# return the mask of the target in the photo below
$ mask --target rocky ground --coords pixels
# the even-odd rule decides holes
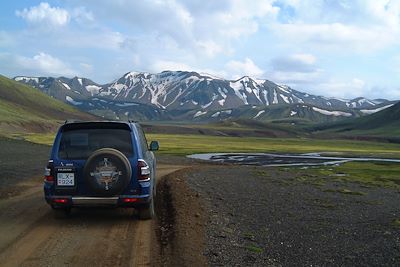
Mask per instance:
[[[42,195],[42,160],[48,152],[49,147],[20,147],[15,155],[7,156],[15,146],[11,144],[8,151],[4,150],[1,159],[4,169],[12,170],[1,176],[0,191],[4,193],[0,201],[0,266],[72,265],[83,266],[90,264],[124,266],[128,265],[179,266],[295,266],[397,266],[400,261],[400,192],[395,189],[370,187],[360,184],[341,182],[331,177],[311,177],[307,171],[296,168],[271,168],[222,164],[211,164],[174,156],[158,156],[157,218],[150,222],[138,221],[129,210],[76,210],[67,221],[54,221]],[[41,151],[36,158],[31,155],[35,151]],[[18,168],[19,159],[26,168]],[[27,168],[32,175],[28,180]],[[10,188],[18,189],[15,195]]]
[[[398,223],[400,216],[400,193],[394,189],[371,188],[360,185],[327,180],[323,183],[308,182],[301,170],[239,166],[204,166],[195,167],[176,177],[170,177],[169,188],[173,188],[175,184],[186,183],[195,197],[203,203],[204,211],[198,213],[198,209],[188,210],[185,216],[180,216],[178,225],[186,221],[198,221],[200,229],[204,228],[206,239],[202,254],[206,256],[208,263],[212,266],[324,266],[328,265],[343,266],[396,266],[400,261],[400,229]],[[188,197],[183,192],[170,191],[177,199]]]

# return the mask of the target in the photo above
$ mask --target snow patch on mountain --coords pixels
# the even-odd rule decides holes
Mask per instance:
[[[66,89],[71,90],[70,86],[68,84],[64,83],[61,84],[66,88]]]
[[[93,96],[98,94],[101,88],[100,86],[94,85],[88,85],[85,87],[88,92]]]
[[[72,98],[73,97],[68,96],[66,96],[66,100],[73,105],[81,105],[84,103],[76,101]]]
[[[262,110],[260,111],[253,117],[254,119],[257,118],[264,113],[265,113],[265,110]]]
[[[331,111],[320,109],[321,108],[312,107],[313,110],[322,114],[332,116],[342,116],[349,117],[353,115],[350,113],[339,111]]]
[[[138,106],[138,104],[136,103],[117,103],[116,105],[120,107],[127,107],[134,106]]]
[[[394,105],[395,104],[389,104],[391,105],[387,105],[379,108],[373,109],[364,109],[360,110],[362,113],[367,114],[372,114],[380,111],[390,107]]]
[[[280,94],[280,96],[286,103],[290,103],[289,98],[287,96]]]
[[[213,117],[214,118],[219,116],[221,112],[219,111],[215,113],[210,117]]]
[[[274,98],[272,103],[274,104],[278,104],[279,100],[278,102],[277,94],[276,90],[273,90],[273,92]]]
[[[290,94],[289,89],[289,87],[288,86],[280,85],[277,87],[284,92],[288,94]]]
[[[208,113],[205,111],[197,111],[194,115],[193,117],[195,118],[206,114]]]
[[[233,89],[236,96],[243,101],[243,102],[246,106],[248,104],[247,99],[247,97],[245,93],[244,92],[244,86],[239,79],[238,81],[234,82],[230,82],[229,84],[232,89]]]

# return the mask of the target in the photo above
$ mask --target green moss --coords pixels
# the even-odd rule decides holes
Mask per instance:
[[[255,236],[253,233],[247,232],[243,234],[244,238],[252,240],[256,237]]]
[[[252,252],[257,253],[262,253],[263,251],[263,249],[257,246],[253,245],[248,245],[250,246],[246,246],[246,249]]]
[[[400,228],[400,218],[393,220],[392,224],[396,227]]]
[[[364,187],[379,186],[383,187],[396,188],[400,188],[400,164],[396,163],[380,162],[349,162],[333,168],[329,170],[322,168],[315,168],[308,170],[311,172],[318,175],[326,177],[335,177],[335,181],[350,182],[355,182],[359,183]],[[340,173],[340,177],[336,176]]]

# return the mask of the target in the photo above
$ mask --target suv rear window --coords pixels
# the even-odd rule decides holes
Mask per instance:
[[[113,148],[119,150],[128,157],[132,157],[133,153],[130,131],[125,129],[106,129],[65,129],[62,134],[58,156],[62,159],[86,159],[95,151],[102,148]]]

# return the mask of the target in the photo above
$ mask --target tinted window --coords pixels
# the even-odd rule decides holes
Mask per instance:
[[[128,157],[132,156],[133,152],[132,147],[132,143],[129,130],[121,129],[72,129],[63,132],[62,135],[59,150],[59,157],[63,159],[86,159],[95,151],[102,148],[113,148],[119,150]]]

